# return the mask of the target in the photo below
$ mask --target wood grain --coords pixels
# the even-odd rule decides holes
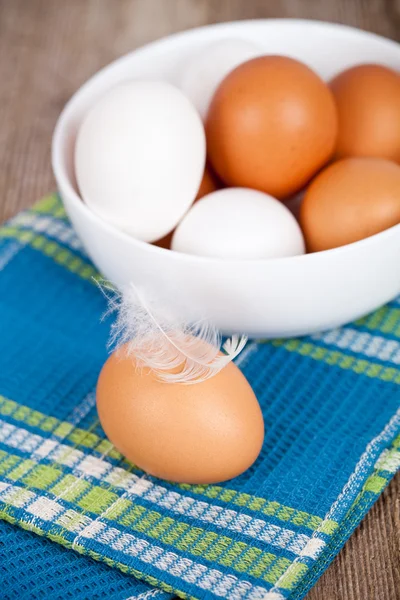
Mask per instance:
[[[50,165],[50,146],[52,132],[59,112],[69,97],[90,75],[115,58],[147,42],[180,30],[220,21],[266,17],[297,17],[327,20],[352,25],[400,40],[400,0],[136,0],[0,0],[0,221],[9,217],[55,187]],[[307,596],[308,600],[400,600],[400,476],[388,488],[327,571]]]

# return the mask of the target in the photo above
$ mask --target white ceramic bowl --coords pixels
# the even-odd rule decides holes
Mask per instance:
[[[356,243],[332,250],[297,257],[263,260],[226,260],[197,257],[165,250],[134,239],[112,227],[91,212],[79,197],[73,172],[73,156],[76,133],[85,112],[103,93],[120,82],[134,78],[163,79],[176,82],[183,64],[192,53],[211,42],[225,38],[238,37],[256,42],[266,53],[285,54],[305,62],[327,79],[349,66],[364,62],[377,62],[396,69],[400,68],[400,45],[378,36],[343,26],[299,20],[254,20],[215,25],[184,32],[150,44],[119,59],[90,79],[72,98],[62,112],[54,133],[52,153],[53,167],[59,190],[69,217],[93,261],[104,276],[118,285],[132,282],[163,294],[166,289],[177,297],[188,318],[207,317],[224,332],[245,332],[253,336],[280,337],[308,334],[343,324],[367,313],[400,294],[400,225]]]

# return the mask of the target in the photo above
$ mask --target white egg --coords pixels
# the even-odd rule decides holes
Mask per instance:
[[[92,210],[109,223],[138,239],[150,242],[157,240],[172,230],[193,202],[199,187],[204,169],[206,152],[205,135],[203,125],[196,110],[180,90],[168,83],[152,81],[135,81],[117,86],[100,99],[89,111],[83,121],[78,133],[75,152],[75,166],[77,182],[83,199]]]
[[[254,43],[239,39],[226,39],[211,44],[203,49],[186,63],[179,86],[196,107],[202,119],[205,119],[211,100],[217,88],[226,75],[240,64],[261,54],[261,50]]]
[[[227,188],[210,193],[194,204],[177,227],[173,236],[171,248],[176,251],[200,256],[227,259],[260,259],[299,255],[305,253],[305,246],[301,229],[291,212],[278,200],[262,192],[245,188]]]

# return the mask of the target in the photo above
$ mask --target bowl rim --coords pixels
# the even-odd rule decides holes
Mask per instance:
[[[95,227],[102,228],[122,241],[144,250],[185,262],[225,265],[255,265],[264,266],[278,263],[300,263],[323,260],[326,256],[333,258],[346,253],[354,249],[360,249],[396,235],[400,230],[400,223],[385,230],[355,242],[331,249],[292,256],[254,259],[236,259],[201,256],[175,251],[157,246],[153,243],[143,241],[133,237],[104,220],[88,207],[75,189],[64,167],[62,138],[66,127],[66,122],[69,117],[74,114],[74,106],[82,94],[98,80],[114,68],[130,60],[133,55],[139,54],[153,46],[161,48],[172,40],[184,45],[185,39],[195,32],[218,29],[222,31],[227,30],[231,33],[232,29],[240,29],[244,26],[254,26],[261,27],[267,23],[283,26],[296,25],[306,28],[329,28],[333,30],[343,31],[362,38],[372,38],[396,48],[399,52],[400,58],[400,43],[372,32],[346,25],[319,20],[283,18],[264,18],[216,23],[191,28],[171,34],[149,42],[112,61],[90,76],[72,95],[66,103],[58,117],[52,138],[51,149],[51,161],[53,171],[58,187],[66,191],[69,200],[64,204],[71,203],[84,218],[92,221]]]

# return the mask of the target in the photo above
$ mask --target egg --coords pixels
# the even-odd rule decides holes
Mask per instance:
[[[161,382],[148,368],[138,369],[124,346],[109,357],[100,374],[97,386],[96,399],[100,422],[108,438],[125,457],[147,473],[163,479],[194,484],[216,483],[230,479],[244,472],[256,459],[263,443],[264,427],[261,410],[253,391],[242,373],[234,364],[230,363],[214,376],[202,382],[189,385]]]
[[[202,198],[206,195],[212,192],[217,190],[219,187],[219,183],[216,178],[214,174],[208,165],[206,165],[201,183],[198,191],[196,197],[196,201]]]
[[[183,71],[180,83],[180,87],[197,109],[202,118],[205,118],[212,97],[219,84],[226,75],[233,69],[241,63],[246,61],[260,53],[260,49],[253,43],[240,39],[225,39],[210,44],[194,55],[187,63]]]
[[[367,64],[351,68],[341,73],[331,81],[330,86],[335,98],[338,110],[339,124],[336,152],[336,157],[365,156],[385,158],[400,162],[400,75],[391,69],[379,65]]]
[[[75,167],[77,183],[83,199],[90,209],[110,224],[140,240],[151,242],[160,238],[172,230],[195,199],[204,171],[206,150],[204,129],[197,112],[183,93],[169,83],[153,81],[134,81],[117,86],[107,93],[88,111],[78,131],[75,152]]]
[[[200,185],[199,189],[196,196],[195,201],[199,200],[206,195],[218,189],[219,184],[218,183],[215,176],[207,165],[206,165]],[[171,249],[171,243],[174,231],[170,231],[167,235],[153,243],[156,245],[165,249]]]
[[[168,249],[168,251],[171,247],[171,243],[174,231],[171,231],[166,235],[162,238],[152,243],[155,245],[161,248]]]
[[[304,241],[299,225],[290,211],[280,202],[271,196],[255,190],[243,188],[226,188],[214,192],[204,197],[201,201],[194,204],[177,227],[172,239],[172,250],[200,256],[227,259],[261,259],[295,255],[304,253]]]
[[[332,93],[318,75],[305,65],[291,58],[280,56],[262,56],[244,63],[227,75],[218,88],[211,102],[206,122],[206,130],[209,159],[218,176],[228,185],[253,188],[282,199],[298,191],[330,159],[335,146],[337,131],[337,113]]]
[[[305,237],[308,250],[312,252],[330,249],[357,241],[382,231],[400,222],[400,166],[393,162],[385,159],[356,157],[339,160],[325,169],[316,177],[307,190],[300,210],[300,220]]]

